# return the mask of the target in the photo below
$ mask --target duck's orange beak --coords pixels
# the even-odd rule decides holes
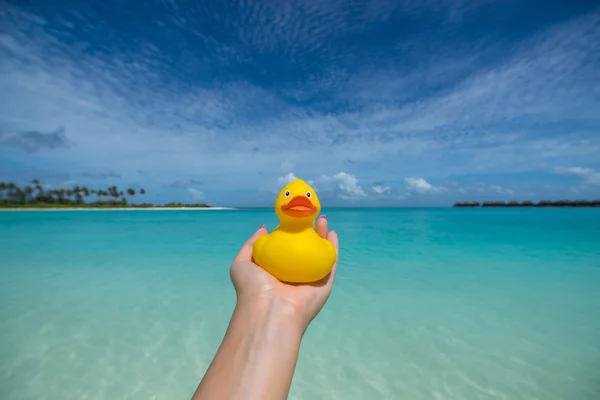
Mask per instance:
[[[281,210],[287,215],[296,218],[303,218],[308,217],[312,215],[316,212],[316,207],[312,203],[308,197],[304,196],[296,196],[287,203],[281,206]]]

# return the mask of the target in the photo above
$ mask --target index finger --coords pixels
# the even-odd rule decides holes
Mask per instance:
[[[252,249],[254,244],[257,239],[264,235],[268,233],[266,229],[263,225],[246,241],[236,256],[233,262],[244,261],[252,261]]]
[[[337,233],[334,231],[330,231],[327,235],[327,240],[331,242],[335,249],[336,253],[336,260],[328,277],[327,282],[326,280],[327,285],[332,285],[336,274],[338,264],[339,254],[339,239]]]

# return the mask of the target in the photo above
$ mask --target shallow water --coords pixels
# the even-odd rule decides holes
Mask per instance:
[[[600,399],[600,210],[504,210],[406,209],[402,210],[326,210],[329,222],[340,233],[341,247],[339,272],[331,299],[305,336],[289,399],[562,399]],[[277,224],[272,211],[138,211],[66,212],[1,212],[0,221],[0,399],[189,399],[219,345],[235,301],[227,269],[240,244],[264,222],[271,230]]]

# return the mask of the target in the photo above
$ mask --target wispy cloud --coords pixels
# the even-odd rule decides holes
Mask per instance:
[[[0,146],[14,147],[22,149],[28,152],[36,152],[42,149],[50,149],[65,148],[69,147],[70,143],[67,139],[64,133],[64,129],[61,128],[53,132],[46,133],[37,131],[27,131],[19,133],[13,133],[0,131]]]
[[[556,172],[560,174],[571,175],[577,176],[583,180],[583,182],[589,185],[600,185],[600,172],[595,170],[591,168],[577,167],[568,167],[564,168],[557,168]]]
[[[491,185],[488,187],[490,191],[501,194],[506,194],[510,195],[514,193],[514,192],[512,189],[500,186],[501,185]]]
[[[478,183],[475,187],[475,191],[480,193],[498,195],[512,195],[514,192],[514,190],[508,187],[500,186],[502,185],[492,184]]]
[[[132,48],[120,49],[124,43],[94,43],[90,37],[77,38],[70,26],[95,25],[76,13],[63,13],[64,26],[49,29],[50,19],[8,4],[2,16],[5,28],[0,36],[0,91],[6,100],[0,111],[0,145],[11,148],[13,160],[31,163],[40,169],[80,167],[90,171],[119,171],[124,180],[149,180],[158,187],[188,188],[197,182],[213,180],[215,189],[256,190],[288,171],[313,178],[320,190],[340,193],[345,199],[365,199],[404,190],[403,177],[425,176],[434,182],[470,173],[528,172],[548,169],[555,165],[595,164],[600,150],[600,107],[597,84],[600,80],[600,14],[595,10],[541,30],[510,45],[510,52],[486,46],[490,38],[453,45],[462,20],[477,12],[480,2],[410,1],[336,2],[241,2],[217,17],[203,4],[169,3],[155,22],[163,25],[159,39],[155,28],[125,43]],[[421,31],[378,44],[344,39],[369,36],[379,26],[395,25],[404,14],[419,19],[434,13],[450,37]],[[407,186],[412,193],[443,191],[419,177]],[[420,44],[435,36],[443,50],[426,50]],[[219,19],[225,36],[201,28]],[[42,133],[55,126],[64,126],[64,131]],[[30,132],[29,137],[6,132]],[[396,182],[375,186],[374,181]],[[97,29],[109,23],[97,20]],[[65,131],[74,145],[67,146]],[[164,41],[172,44],[169,53]]]
[[[409,193],[426,194],[433,194],[441,192],[443,188],[439,188],[432,185],[424,179],[422,178],[407,177],[405,180],[406,184],[406,188]]]
[[[366,197],[367,194],[354,175],[344,172],[340,172],[332,175],[320,175],[315,181],[315,190],[320,190],[324,192],[335,192],[340,198],[347,199],[358,199]]]
[[[120,179],[121,175],[115,172],[110,171],[108,172],[85,172],[82,174],[83,176],[97,180],[114,179]]]
[[[199,201],[204,199],[205,198],[204,194],[200,190],[193,188],[189,188],[188,191],[194,200]]]
[[[189,179],[185,180],[179,180],[172,182],[168,185],[168,187],[175,188],[188,188],[191,186],[198,185],[202,185],[204,181],[193,179]]]
[[[391,187],[387,186],[375,185],[371,187],[372,192],[373,192],[378,195],[386,194],[392,190]]]
[[[393,1],[379,0],[366,2],[358,1],[333,0],[325,2],[311,1],[298,3],[292,0],[268,0],[257,2],[239,2],[240,7],[231,16],[231,29],[245,48],[266,54],[278,52],[295,61],[299,60],[308,53],[315,57],[323,56],[327,50],[327,46],[331,41],[367,31],[375,24],[388,22],[391,17],[400,13],[417,18],[427,13],[435,12],[442,17],[444,21],[449,21],[478,7],[488,1],[472,2],[441,0],[428,0],[424,1],[406,0]],[[193,24],[186,9],[182,7],[180,11],[182,18]],[[237,57],[252,57],[245,52]]]
[[[306,182],[313,186],[319,195],[331,196],[343,199],[357,199],[367,197],[367,194],[363,188],[359,183],[357,178],[353,175],[343,172],[330,175],[321,175],[313,179],[306,179]],[[293,173],[289,173],[284,176],[279,177],[277,181],[279,185],[285,185],[299,178]]]
[[[278,178],[278,183],[282,185],[287,185],[287,184],[292,182],[297,179],[299,179],[293,173],[289,173],[284,176]]]

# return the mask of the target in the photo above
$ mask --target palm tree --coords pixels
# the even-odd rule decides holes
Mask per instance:
[[[45,202],[52,204],[56,202],[55,195],[55,190],[47,190],[42,200]]]
[[[112,197],[116,199],[118,196],[118,192],[116,186],[110,186],[107,191],[104,191],[104,196],[108,196]],[[115,201],[116,200],[111,199],[109,200],[105,200],[110,203],[111,203]]]
[[[128,188],[127,190],[127,194],[132,197],[132,201],[136,193],[135,189],[131,188]]]
[[[57,192],[58,200],[59,203],[64,203],[64,199],[66,194],[66,190],[64,189],[59,189],[55,192]]]
[[[77,184],[73,190],[73,194],[75,195],[75,202],[78,204],[82,204],[83,202],[83,197],[81,193],[82,192],[82,188],[78,185]]]
[[[70,203],[72,202],[71,197],[72,196],[73,196],[75,192],[71,189],[69,189],[65,190],[65,191],[67,195],[67,202]]]
[[[39,179],[32,179],[30,184],[21,187],[13,182],[0,182],[0,204],[16,204],[23,205],[36,203],[59,204],[85,204],[90,195],[97,196],[96,202],[105,204],[111,206],[127,205],[137,195],[146,195],[146,190],[142,188],[138,190],[133,188],[121,189],[114,185],[109,187],[105,190],[95,189],[90,189],[84,186],[76,185],[72,189],[43,187]]]
[[[34,179],[32,182],[35,186],[38,192],[36,200],[39,201],[43,201],[44,199],[44,190],[42,185],[41,184],[39,179]]]
[[[83,194],[86,198],[90,196],[90,191],[87,187],[83,187],[82,190]],[[85,199],[83,202],[85,203]]]
[[[16,184],[13,182],[11,182],[7,184],[8,194],[8,200],[14,199],[16,190],[17,188]]]
[[[26,202],[26,192],[20,187],[16,187],[16,198],[17,202],[21,204],[25,204]]]
[[[118,186],[113,186],[108,188],[108,193],[113,197],[116,199],[119,197],[119,191],[117,187]]]
[[[25,190],[24,190],[26,198],[25,197],[25,202],[27,202],[27,198],[32,196],[34,192],[34,191],[33,187],[29,186],[26,186]]]

